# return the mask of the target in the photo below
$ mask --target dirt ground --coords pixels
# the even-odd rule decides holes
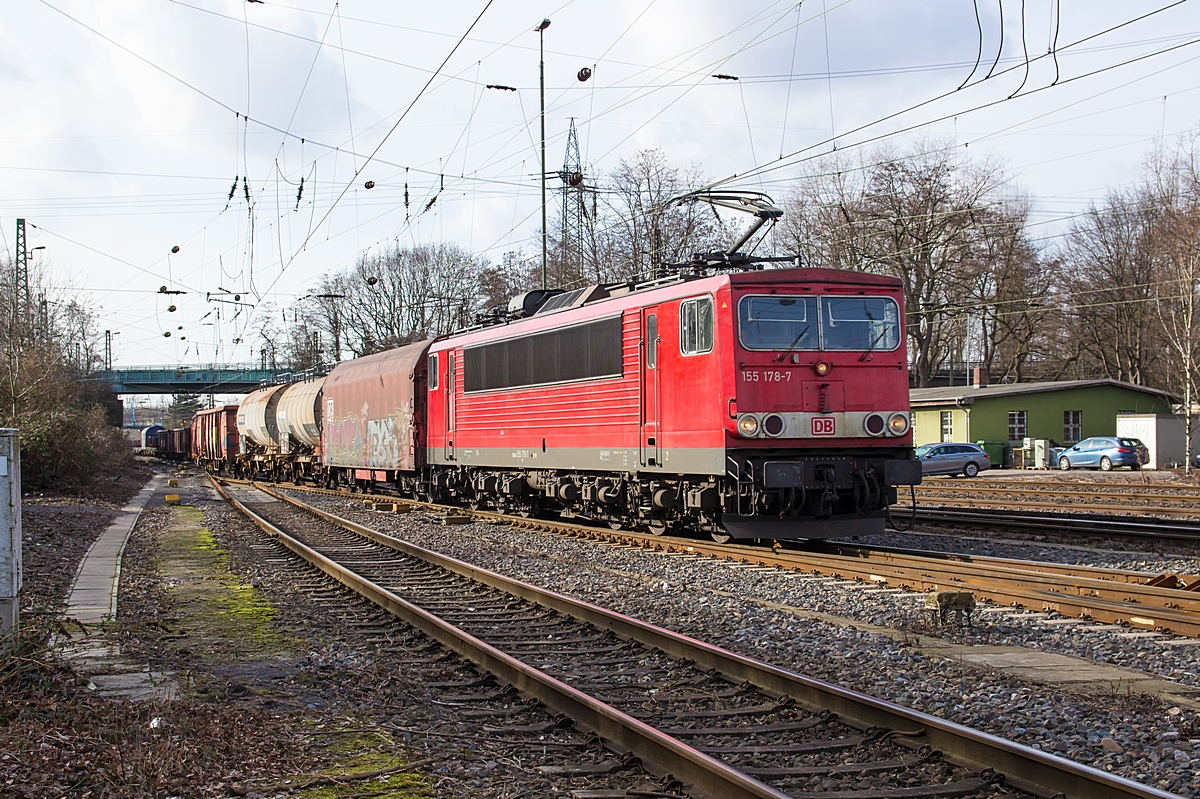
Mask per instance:
[[[0,660],[0,797],[95,797],[289,797],[293,799],[411,799],[434,796],[467,796],[487,799],[563,795],[563,784],[582,788],[609,777],[547,777],[535,764],[596,762],[609,756],[599,742],[560,724],[534,704],[501,690],[473,668],[367,603],[349,606],[307,568],[287,563],[282,550],[225,503],[195,470],[174,469],[182,505],[163,506],[161,491],[142,514],[124,552],[117,620],[104,631],[126,660],[165,674],[178,686],[179,699],[134,702],[103,696],[43,645],[56,625],[74,565],[112,513],[102,504],[66,511],[49,496],[38,507],[47,551],[34,562],[28,577],[43,584],[38,601],[43,609],[14,654]]]
[[[379,724],[394,717],[361,713],[367,697],[404,701],[385,688],[395,682],[386,665],[364,671],[377,681],[366,685],[362,664],[346,664],[324,643],[290,633],[285,627],[306,628],[305,618],[285,619],[251,582],[230,570],[230,556],[195,507],[158,507],[144,512],[127,549],[116,623],[104,633],[120,643],[124,655],[136,662],[154,661],[171,669],[184,690],[179,701],[135,702],[101,696],[47,646],[52,633],[63,630],[61,613],[70,583],[82,555],[142,482],[113,480],[121,488],[102,499],[41,495],[25,505],[26,588],[23,636],[0,662],[0,797],[44,797],[295,796],[312,799],[348,796],[404,798],[432,795],[426,776],[405,770],[408,758],[402,735]]]

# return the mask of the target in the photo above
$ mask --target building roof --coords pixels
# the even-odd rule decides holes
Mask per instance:
[[[1177,402],[1176,398],[1165,391],[1106,378],[1086,380],[996,384],[983,387],[957,386],[910,389],[910,405],[914,407],[957,404],[962,405],[971,404],[979,398],[1010,396],[1103,386],[1111,386],[1155,395],[1168,402]]]

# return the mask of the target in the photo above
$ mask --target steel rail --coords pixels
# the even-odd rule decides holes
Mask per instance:
[[[1174,795],[920,712],[767,664],[571,597],[525,583],[424,548],[374,530],[262,486],[256,486],[265,493],[367,539],[424,560],[498,590],[557,611],[679,658],[690,659],[703,668],[712,668],[737,681],[747,681],[770,694],[790,697],[807,710],[835,712],[840,721],[863,730],[873,727],[921,733],[920,738],[954,764],[979,772],[990,770],[1003,775],[1008,785],[1044,797],[1062,796],[1083,799],[1167,799]],[[682,768],[664,765],[657,757],[680,756],[675,748],[659,742],[654,752],[644,755],[647,760],[670,769],[677,776],[682,776]],[[492,649],[510,663],[505,664],[515,676],[523,676],[523,664]],[[548,677],[554,688],[565,685]],[[630,743],[623,743],[642,756]]]
[[[471,661],[528,696],[536,697],[548,707],[571,718],[612,743],[630,750],[637,756],[678,778],[702,796],[744,799],[787,799],[787,795],[668,735],[524,663],[374,583],[316,551],[279,529],[225,491],[217,480],[212,480],[219,493],[236,509],[302,559],[446,647]],[[487,585],[492,583],[485,578],[498,576],[378,533],[314,509],[285,496],[260,488],[269,494],[371,539],[445,568],[452,562],[460,568],[450,570]],[[523,585],[512,581],[513,588]]]
[[[775,555],[770,562],[798,569],[810,569],[826,575],[924,591],[966,590],[1000,604],[1057,612],[1063,615],[1200,638],[1200,595],[1183,590],[1078,577],[1066,581],[1060,576],[1013,568],[1001,570],[979,564],[941,562],[935,559],[906,557],[889,553],[871,553],[855,556],[789,552],[786,557]]]
[[[1135,521],[1114,516],[1104,518],[1024,513],[1019,511],[973,510],[961,508],[931,508],[918,504],[917,523],[925,522],[1011,528],[1062,533],[1195,542],[1200,540],[1200,523],[1190,524],[1167,520]],[[912,506],[898,505],[891,508],[892,516],[904,519],[911,518]]]
[[[1170,574],[1142,571],[1111,569],[1096,566],[1060,563],[1022,559],[1013,559],[934,550],[922,550],[881,546],[864,547],[829,541],[817,542],[819,547],[854,555],[862,551],[889,553],[940,560],[989,565],[999,568],[1027,569],[1046,574],[1056,574],[1066,577],[1083,576],[1116,583],[1130,583],[1172,588],[1180,588],[1200,583],[1200,575]]]

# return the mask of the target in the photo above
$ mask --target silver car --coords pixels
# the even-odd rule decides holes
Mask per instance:
[[[954,443],[926,444],[916,448],[915,455],[921,463],[923,475],[956,475],[961,474],[969,478],[977,476],[979,472],[989,469],[991,465],[989,455],[979,445]]]

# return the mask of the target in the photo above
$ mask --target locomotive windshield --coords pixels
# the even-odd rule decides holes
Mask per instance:
[[[895,349],[899,343],[900,328],[897,303],[888,297],[845,297],[827,296],[822,298],[822,330],[823,350],[840,350],[889,351]]]
[[[842,296],[808,296],[750,295],[742,298],[739,304],[739,335],[742,346],[749,350],[783,350],[892,351],[900,344],[899,305],[890,297]]]
[[[739,303],[739,333],[743,347],[752,350],[811,350],[819,348],[819,326],[817,322],[817,298],[810,296],[746,296]]]

